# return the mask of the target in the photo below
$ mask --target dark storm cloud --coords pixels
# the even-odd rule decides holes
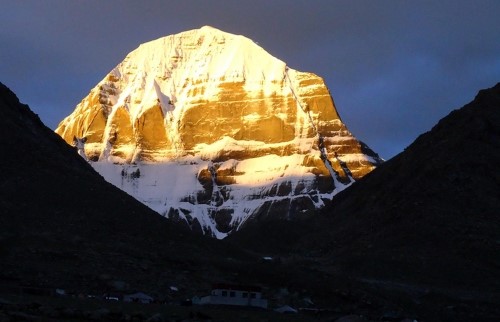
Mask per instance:
[[[38,113],[47,125],[54,128],[105,74],[141,43],[167,35],[207,25],[251,38],[272,54],[295,69],[314,72],[324,78],[331,91],[341,116],[352,132],[386,158],[392,157],[415,139],[418,134],[428,130],[442,117],[471,100],[479,89],[490,87],[500,80],[500,19],[496,16],[500,10],[500,1],[299,1],[221,1],[62,1],[3,1],[0,13],[0,80],[9,86]]]

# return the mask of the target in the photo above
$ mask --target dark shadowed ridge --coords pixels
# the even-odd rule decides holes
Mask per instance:
[[[222,274],[214,267],[223,265],[223,257],[239,258],[217,240],[195,235],[185,229],[183,225],[176,225],[148,208],[117,188],[106,182],[69,146],[58,136],[42,124],[38,117],[5,86],[0,84],[0,285],[66,288],[78,292],[101,292],[112,289],[118,281],[125,282],[127,288],[164,292],[170,284],[185,289],[207,287],[214,281],[219,281]],[[199,267],[204,267],[204,273],[199,273]]]
[[[458,303],[470,301],[489,303],[486,307],[500,307],[500,142],[500,83],[492,88],[480,91],[472,102],[450,113],[428,132],[422,135],[403,152],[387,162],[334,198],[332,206],[320,215],[303,222],[270,222],[258,227],[249,227],[230,237],[233,242],[258,251],[271,251],[277,254],[291,253],[316,259],[320,269],[345,275],[376,289],[384,296],[396,290],[410,294],[414,306],[426,307],[421,303],[429,303],[428,310],[438,310],[433,313],[441,318],[456,312]],[[471,306],[463,316],[492,317],[500,312]],[[449,315],[456,320],[460,315]]]
[[[321,238],[311,244],[343,257],[349,268],[364,274],[394,279],[409,280],[447,287],[457,287],[494,290],[500,290],[500,174],[499,170],[500,160],[500,83],[493,88],[480,91],[474,101],[451,113],[440,121],[431,131],[422,135],[402,153],[387,162],[380,169],[340,195],[334,201],[333,207],[324,214],[324,219],[331,231],[318,234]],[[330,244],[321,246],[322,240]],[[334,249],[343,247],[341,251]]]

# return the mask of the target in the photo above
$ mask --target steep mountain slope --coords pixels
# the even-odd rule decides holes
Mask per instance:
[[[126,288],[165,292],[169,285],[176,285],[180,288],[187,288],[207,286],[222,275],[215,266],[224,266],[222,258],[230,256],[237,262],[240,255],[234,254],[216,240],[191,233],[184,225],[178,225],[169,221],[107,182],[69,146],[57,135],[43,125],[39,119],[26,105],[20,104],[16,96],[4,85],[0,83],[0,168],[1,172],[0,185],[0,292],[4,287],[28,285],[39,287],[63,288],[79,292],[105,292],[122,283]],[[204,274],[198,273],[197,267],[204,267]]]
[[[161,38],[141,45],[133,51],[97,85],[69,116],[62,121],[56,130],[68,143],[78,145],[82,155],[93,161],[92,166],[108,180],[161,214],[188,222],[192,228],[222,238],[241,227],[250,217],[254,220],[272,217],[291,218],[306,216],[328,203],[332,196],[379,165],[383,161],[362,142],[357,141],[342,122],[336,110],[328,89],[321,78],[314,74],[296,71],[269,54],[252,40],[207,27]]]
[[[401,297],[401,304],[420,312],[421,316],[431,316],[438,320],[492,320],[498,319],[500,298],[500,166],[500,83],[493,88],[480,91],[474,101],[444,118],[429,132],[422,135],[402,153],[387,162],[335,197],[331,206],[321,215],[299,223],[268,223],[259,227],[248,227],[230,237],[230,241],[267,253],[302,255],[311,260],[318,270],[347,276],[355,279],[378,291],[381,297]],[[409,303],[404,303],[402,294],[410,298]]]

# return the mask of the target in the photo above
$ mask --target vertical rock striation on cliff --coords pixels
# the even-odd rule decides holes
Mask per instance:
[[[264,220],[270,218],[289,219],[308,215],[329,202],[334,195],[375,168],[382,160],[371,150],[351,134],[340,119],[329,91],[322,79],[315,74],[296,71],[268,53],[250,39],[206,26],[201,28],[161,38],[141,45],[132,52],[99,83],[77,106],[73,113],[63,120],[55,131],[68,142],[79,146],[80,151],[105,178],[163,215],[188,222],[192,228],[223,238],[249,220]]]

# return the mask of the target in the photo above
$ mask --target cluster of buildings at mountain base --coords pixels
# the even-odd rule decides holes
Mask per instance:
[[[13,289],[16,293],[44,296],[75,297],[82,299],[91,299],[122,302],[129,302],[147,304],[156,303],[175,304],[183,306],[199,305],[227,306],[255,309],[260,309],[267,310],[270,306],[274,307],[274,311],[281,313],[298,313],[298,310],[283,304],[288,302],[282,295],[288,294],[287,289],[280,289],[278,297],[282,299],[277,304],[275,296],[271,300],[275,305],[269,303],[268,299],[263,297],[263,290],[260,286],[231,284],[225,283],[217,283],[212,285],[210,294],[203,296],[185,297],[178,293],[180,289],[171,285],[169,289],[170,295],[168,300],[154,297],[141,291],[131,292],[116,291],[111,292],[107,292],[101,295],[96,295],[73,292],[69,292],[60,288],[55,289],[40,287],[24,286]],[[313,304],[309,299],[306,307]],[[177,300],[172,299],[177,298]]]
[[[262,287],[254,286],[217,283],[212,285],[211,293],[206,296],[195,296],[184,300],[179,303],[182,305],[220,305],[241,306],[268,309],[268,301],[262,297]],[[103,295],[97,295],[68,292],[60,287],[56,289],[40,287],[23,286],[21,287],[13,288],[16,293],[46,296],[68,296],[82,298],[92,298],[113,301],[133,302],[146,304],[153,303],[165,303],[164,300],[155,299],[154,297],[144,292],[138,291],[134,293],[125,293],[118,291],[104,293]],[[177,287],[171,286],[169,290],[173,294],[179,291]]]
[[[56,289],[41,287],[24,286],[11,288],[16,293],[44,296],[71,297],[82,299],[88,299],[145,304],[153,304],[151,303],[187,306],[222,306],[254,310],[271,310],[278,313],[287,314],[296,314],[300,312],[308,314],[312,313],[316,314],[325,311],[330,311],[327,309],[317,309],[308,296],[299,298],[295,295],[291,296],[287,288],[282,288],[272,291],[258,286],[252,285],[243,285],[224,283],[217,283],[212,285],[211,292],[207,295],[199,294],[192,297],[182,292],[175,286],[170,286],[168,290],[168,295],[161,296],[156,298],[153,296],[141,291],[131,292],[116,289],[111,292],[107,292],[101,295],[96,295],[67,291],[61,288]],[[270,296],[270,300],[264,298],[264,293]],[[274,259],[266,256],[266,260]],[[205,294],[209,293],[205,289]],[[289,305],[297,306],[296,308]]]

